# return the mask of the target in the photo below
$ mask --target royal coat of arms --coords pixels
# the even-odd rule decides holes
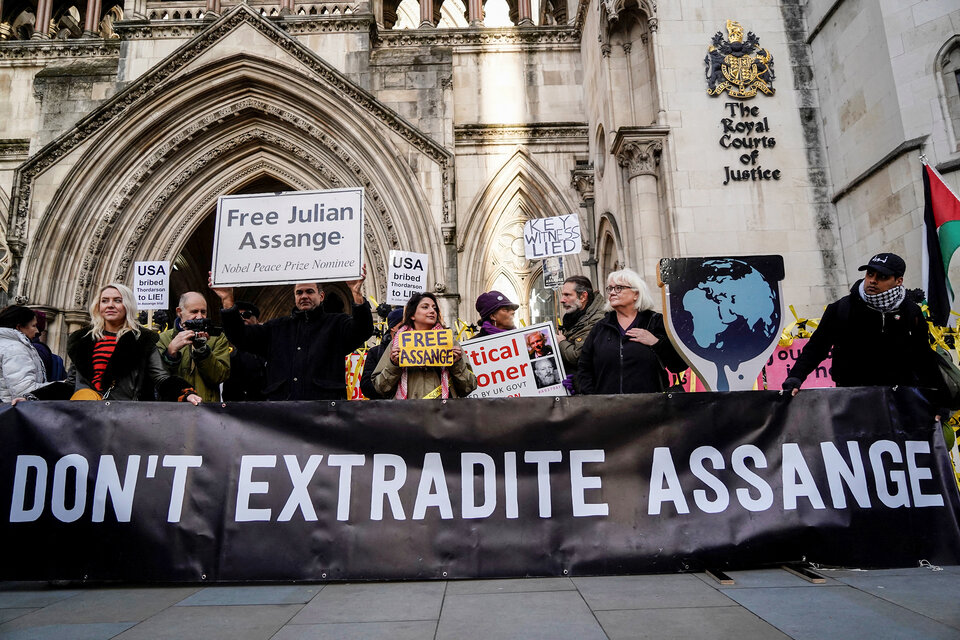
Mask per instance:
[[[727,91],[731,97],[744,99],[754,97],[758,90],[770,96],[775,92],[772,85],[774,79],[773,60],[769,51],[759,46],[759,39],[753,32],[748,32],[745,40],[742,27],[737,21],[727,20],[726,25],[729,40],[725,40],[722,31],[718,31],[713,38],[705,59],[709,95],[716,96]]]

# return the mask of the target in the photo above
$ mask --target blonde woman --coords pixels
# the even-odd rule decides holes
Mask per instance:
[[[202,400],[184,379],[169,374],[163,366],[157,346],[158,334],[140,325],[136,320],[137,310],[132,290],[122,284],[112,283],[101,288],[90,307],[91,325],[74,332],[69,336],[67,350],[76,370],[76,390],[92,390],[105,399],[118,400],[174,400],[199,404]]]
[[[668,388],[668,377],[664,367],[677,374],[688,367],[677,353],[667,338],[662,315],[654,311],[654,301],[647,285],[635,271],[625,269],[608,275],[605,291],[607,298],[607,312],[593,328],[583,344],[577,371],[577,389],[584,394],[609,394],[659,392]]]

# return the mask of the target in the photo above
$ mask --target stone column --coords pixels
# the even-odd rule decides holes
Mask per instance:
[[[598,269],[596,227],[594,205],[594,169],[592,163],[588,164],[584,163],[571,171],[571,184],[581,197],[580,207],[585,209],[587,221],[587,229],[583,230],[582,246],[588,251],[588,257],[581,265],[588,267],[590,280],[597,289],[601,288],[598,282]]]
[[[97,36],[98,24],[98,13],[95,7],[97,0],[87,0],[84,24],[84,31],[83,35],[86,37],[93,37]]]
[[[32,39],[46,39],[50,37],[48,35],[52,11],[52,0],[39,0],[37,10],[36,20]]]
[[[534,22],[532,16],[531,0],[518,0],[518,13],[519,13],[517,26],[534,26]]]
[[[468,0],[468,22],[470,27],[483,27],[483,0]]]
[[[663,256],[658,188],[658,169],[663,146],[661,139],[634,139],[625,142],[620,147],[616,156],[621,167],[626,170],[629,196],[631,200],[639,228],[637,235],[641,264],[637,265],[643,277],[655,284],[659,260]]]
[[[444,273],[447,283],[436,283],[435,290],[439,298],[445,302],[446,309],[442,310],[447,321],[447,326],[456,329],[456,320],[459,316],[459,308],[460,296],[458,288],[458,253],[456,241],[456,223],[444,222],[441,226],[444,245],[444,254],[446,263]]]
[[[433,22],[434,4],[434,0],[420,0],[420,10],[421,22],[418,28],[430,28],[435,27],[435,23]]]
[[[205,13],[205,17],[209,17],[212,18],[219,15],[221,11],[220,0],[206,0]]]

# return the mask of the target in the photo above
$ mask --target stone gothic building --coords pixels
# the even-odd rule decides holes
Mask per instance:
[[[577,212],[584,232],[584,251],[565,260],[566,271],[599,279],[618,267],[631,266],[655,286],[660,257],[776,253],[785,256],[785,301],[811,317],[849,287],[864,259],[883,249],[908,257],[907,285],[919,286],[923,205],[920,153],[955,187],[960,185],[960,14],[957,3],[931,0],[524,0],[389,0],[332,1],[270,0],[1,0],[0,5],[0,180],[2,299],[22,301],[52,314],[50,343],[62,351],[65,335],[87,319],[86,308],[101,283],[130,280],[133,261],[168,259],[175,264],[171,293],[204,288],[214,233],[213,217],[218,195],[364,186],[368,293],[382,300],[390,249],[428,253],[432,286],[444,301],[446,316],[474,320],[473,301],[484,290],[497,288],[523,304],[519,314],[530,321],[554,317],[554,293],[543,286],[540,264],[525,260],[521,232],[525,220]],[[244,290],[270,317],[287,312],[291,301],[287,286]]]

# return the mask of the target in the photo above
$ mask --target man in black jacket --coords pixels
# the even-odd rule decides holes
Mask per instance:
[[[383,395],[376,391],[373,385],[372,375],[384,353],[390,348],[394,336],[403,318],[404,309],[399,307],[390,311],[387,317],[387,330],[379,344],[368,350],[361,375],[360,390],[364,397],[371,400],[376,399],[385,399]]]
[[[861,386],[910,386],[937,389],[941,385],[934,352],[929,345],[927,323],[918,305],[906,299],[903,278],[906,266],[902,258],[893,253],[879,253],[858,269],[866,272],[865,277],[852,286],[850,294],[827,307],[819,324],[783,384],[783,389],[797,393],[803,381],[819,364],[832,348],[832,378],[838,387]]]
[[[264,357],[267,361],[264,395],[269,400],[325,400],[346,399],[345,356],[362,345],[372,335],[374,327],[370,306],[361,293],[366,271],[365,265],[360,279],[346,283],[353,296],[352,314],[327,313],[321,308],[325,293],[317,283],[299,283],[294,286],[295,308],[290,316],[271,320],[261,325],[245,325],[234,302],[232,288],[212,288],[221,300],[223,307],[221,314],[224,330],[229,340],[238,348]]]

